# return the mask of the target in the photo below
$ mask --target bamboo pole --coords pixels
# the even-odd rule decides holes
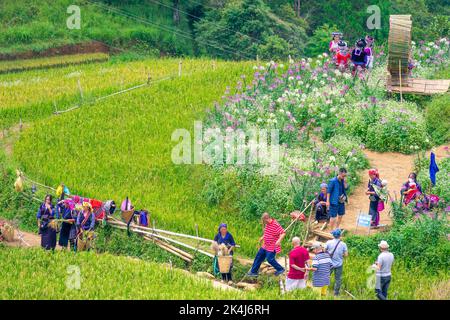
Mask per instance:
[[[214,241],[213,240],[195,236],[180,233],[174,232],[169,231],[161,229],[156,229],[153,225],[153,228],[151,228],[140,226],[133,226],[133,227],[146,231],[150,232],[155,233],[155,232],[179,237],[192,239],[210,243],[211,245]],[[124,223],[122,221],[116,220],[118,219],[112,217],[108,217],[108,221],[112,221],[120,223]],[[236,249],[237,248],[241,247],[238,245],[236,245]]]
[[[400,100],[402,104],[403,101],[402,86],[402,82],[401,65],[401,60],[398,60],[399,66],[399,78],[400,94]]]
[[[132,226],[128,229],[139,234],[146,235],[151,237],[155,237],[171,242],[198,252],[203,254],[209,257],[214,258],[214,255],[205,251],[196,248],[179,241],[159,235],[159,234],[152,233],[141,230],[138,229],[133,226]],[[126,230],[127,230],[127,228],[121,225],[116,224],[115,227],[119,229]]]
[[[285,230],[286,231],[297,221],[298,221],[299,218],[295,218],[289,225]],[[301,214],[305,212],[308,207],[314,202],[312,200],[304,209],[301,213]],[[300,214],[299,215],[300,217]]]

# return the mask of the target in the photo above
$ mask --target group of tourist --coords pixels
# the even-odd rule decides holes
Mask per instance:
[[[352,64],[352,74],[355,75],[358,69],[369,69],[373,68],[374,58],[373,46],[374,44],[374,38],[368,35],[367,36],[356,41],[355,46],[351,51],[349,48],[347,42],[342,40],[342,33],[334,32],[332,35],[332,39],[329,45],[329,51],[336,65],[341,71],[348,68],[351,61]]]
[[[76,244],[78,236],[82,233],[88,231],[93,231],[95,226],[95,216],[93,212],[92,205],[88,202],[83,202],[82,205],[76,208],[74,202],[71,198],[61,199],[54,205],[52,195],[46,195],[45,199],[39,208],[37,215],[37,221],[39,232],[41,236],[41,246],[47,250],[52,250],[56,248],[57,242],[57,235],[59,230],[59,238],[58,243],[61,247],[76,250]],[[51,224],[56,219],[61,219],[62,223],[60,229],[58,228],[59,224]]]
[[[346,168],[341,168],[336,176],[327,183],[320,184],[320,192],[313,202],[315,213],[315,220],[320,221],[329,221],[329,225],[333,239],[328,241],[324,244],[316,241],[310,247],[312,251],[311,255],[306,248],[302,246],[300,238],[296,236],[291,239],[293,248],[289,254],[289,270],[286,276],[285,287],[287,291],[306,288],[308,273],[312,271],[312,288],[322,296],[326,294],[334,273],[334,295],[339,296],[341,289],[344,261],[348,254],[348,248],[341,238],[342,230],[340,226],[345,213],[348,185],[346,180],[347,172]],[[281,252],[281,244],[286,235],[286,230],[267,212],[261,216],[264,227],[263,235],[259,240],[260,245],[252,266],[247,276],[252,277],[257,277],[262,263],[266,260],[275,270],[275,276],[285,274],[285,269],[276,259],[277,254]],[[387,181],[380,178],[380,174],[377,169],[373,168],[368,171],[369,181],[365,192],[369,199],[368,211],[371,217],[371,227],[379,226],[380,212],[384,210],[384,203],[388,200]],[[378,246],[380,253],[373,267],[376,272],[376,284],[375,288],[376,296],[381,300],[387,299],[389,286],[391,279],[391,268],[395,257],[389,250],[389,244],[385,241],[381,241]],[[403,202],[407,205],[416,192],[422,192],[415,173],[411,173],[400,191],[404,197]],[[214,240],[219,244],[225,243],[231,252],[235,246],[235,242],[225,225],[220,225],[218,234]],[[231,268],[229,273],[222,278],[231,281]]]

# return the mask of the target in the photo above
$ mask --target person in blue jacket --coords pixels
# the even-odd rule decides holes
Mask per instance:
[[[218,246],[219,245],[224,244],[227,248],[227,252],[229,255],[233,255],[233,250],[236,245],[236,244],[232,235],[228,230],[227,228],[227,224],[223,223],[218,227],[218,232],[214,238],[214,244]],[[222,279],[224,281],[228,281],[226,282],[232,281],[232,264],[229,271],[229,273],[221,273]]]
[[[343,217],[345,213],[345,204],[347,201],[347,197],[346,190],[349,188],[345,180],[347,175],[347,170],[344,168],[340,168],[337,176],[331,179],[328,184],[327,195],[327,207],[329,211],[330,221],[330,229],[333,230],[339,227]]]

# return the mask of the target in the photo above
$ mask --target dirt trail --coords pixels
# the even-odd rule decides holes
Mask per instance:
[[[403,183],[407,180],[409,173],[413,171],[415,155],[406,155],[398,153],[387,152],[381,153],[368,150],[364,150],[367,156],[371,167],[378,169],[381,179],[386,179],[388,182],[388,190],[393,197],[396,192],[397,195]],[[361,173],[362,183],[357,187],[349,198],[349,203],[346,208],[346,212],[341,227],[353,233],[360,234],[367,234],[367,228],[358,227],[355,233],[356,221],[357,217],[360,211],[364,213],[368,213],[369,202],[368,197],[365,193],[367,189],[368,176],[367,171]],[[392,222],[389,215],[390,207],[390,203],[388,203],[385,209],[380,216],[380,224],[390,225]],[[436,147],[434,151],[438,160],[448,156],[448,145],[444,146]],[[430,151],[427,151],[426,157],[430,157]],[[383,229],[371,230],[371,232],[376,232]]]
[[[3,243],[9,246],[18,247],[39,247],[41,244],[41,240],[39,235],[33,233],[22,231],[17,231],[17,228],[15,231],[15,237],[14,241],[10,242],[5,241],[1,243]]]

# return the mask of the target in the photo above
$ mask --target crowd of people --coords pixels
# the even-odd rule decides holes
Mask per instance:
[[[321,183],[319,192],[313,202],[316,222],[328,222],[333,240],[328,240],[325,244],[315,241],[310,245],[311,253],[302,245],[299,237],[295,236],[291,239],[293,248],[289,254],[289,268],[286,276],[285,287],[287,291],[306,288],[309,271],[312,273],[312,288],[322,296],[326,295],[333,275],[334,275],[334,285],[333,292],[335,296],[340,295],[345,259],[348,255],[348,248],[346,244],[341,238],[342,233],[341,224],[346,210],[348,184],[346,180],[347,172],[346,168],[341,168],[336,176],[327,183]],[[261,217],[264,227],[263,235],[259,240],[259,248],[250,270],[247,274],[248,277],[258,277],[261,264],[266,260],[275,270],[275,277],[284,274],[286,270],[276,259],[277,255],[281,252],[281,244],[286,235],[286,231],[275,218],[266,212]],[[390,197],[387,187],[387,181],[380,178],[380,174],[377,169],[373,168],[368,171],[368,182],[365,194],[368,196],[368,213],[371,218],[371,227],[378,227],[380,222],[380,214],[385,208],[385,204]],[[388,290],[391,280],[391,270],[394,260],[394,256],[389,250],[389,244],[385,241],[381,241],[378,246],[380,253],[372,267],[376,274],[375,294],[378,299],[386,300],[388,296]],[[416,173],[411,173],[401,189],[402,201],[403,205],[408,205],[413,201],[420,201],[419,196],[430,198],[424,195],[421,185],[417,181]],[[214,240],[219,244],[224,243],[232,250],[235,246],[234,240],[227,230],[225,225],[220,225],[219,232]],[[222,278],[231,281],[231,268],[230,273]],[[232,239],[227,241],[221,239]]]
[[[96,221],[92,206],[90,202],[84,202],[79,206],[76,207],[73,199],[69,198],[60,200],[54,205],[52,195],[46,195],[45,199],[39,208],[37,215],[38,230],[41,237],[41,246],[47,250],[52,250],[56,248],[57,242],[57,234],[59,233],[58,245],[64,248],[68,248],[76,250],[77,244],[77,239],[85,232],[91,232],[94,230]],[[61,225],[51,223],[61,218]]]
[[[325,244],[315,241],[310,245],[311,253],[302,245],[299,237],[295,236],[291,239],[293,248],[289,254],[289,269],[286,276],[285,287],[287,291],[305,288],[309,272],[312,272],[312,288],[322,296],[326,295],[333,274],[334,276],[334,296],[340,295],[345,258],[348,254],[347,244],[341,239],[342,231],[341,226],[346,210],[348,184],[346,180],[348,171],[344,168],[340,168],[336,176],[320,186],[320,191],[312,202],[316,222],[327,222],[333,239]],[[57,242],[57,234],[59,233],[58,245],[62,247],[76,250],[78,238],[85,233],[93,232],[98,217],[94,211],[92,203],[97,207],[101,207],[101,212],[110,214],[114,213],[115,205],[113,201],[101,202],[76,196],[65,198],[61,196],[54,205],[52,195],[47,195],[39,208],[37,215],[39,232],[41,236],[41,246],[48,250],[55,249]],[[275,270],[275,277],[284,274],[286,270],[277,260],[286,231],[274,217],[266,212],[261,217],[264,227],[263,235],[259,239],[259,248],[250,270],[247,274],[248,277],[258,277],[261,264],[266,260]],[[380,219],[380,214],[384,209],[384,203],[388,200],[387,181],[381,179],[377,169],[373,168],[368,171],[369,180],[366,191],[369,200],[368,211],[371,217],[371,227],[378,227]],[[391,279],[391,269],[394,259],[386,240],[379,243],[380,254],[373,267],[376,272],[376,296],[381,300],[387,299],[389,286]],[[430,202],[438,201],[438,197],[425,195],[415,173],[411,173],[401,188],[402,201],[405,206],[415,202],[415,206],[421,205],[431,207]],[[213,248],[225,255],[232,256],[236,245],[235,241],[226,224],[221,223],[213,242]],[[227,272],[221,272],[222,280],[228,282],[233,281],[232,274],[233,265],[231,264]],[[135,210],[128,198],[122,204],[121,208],[123,212]],[[140,216],[138,224],[147,225],[149,218]],[[51,224],[55,219],[61,222],[60,228]],[[305,220],[300,214],[298,220]]]
[[[374,62],[374,53],[373,49],[374,43],[374,39],[372,36],[368,35],[356,41],[354,48],[349,48],[347,42],[342,40],[343,35],[339,32],[334,32],[332,35],[332,39],[329,45],[329,51],[337,67],[342,71],[343,71],[351,67],[352,73],[354,76],[358,70],[372,69]]]

